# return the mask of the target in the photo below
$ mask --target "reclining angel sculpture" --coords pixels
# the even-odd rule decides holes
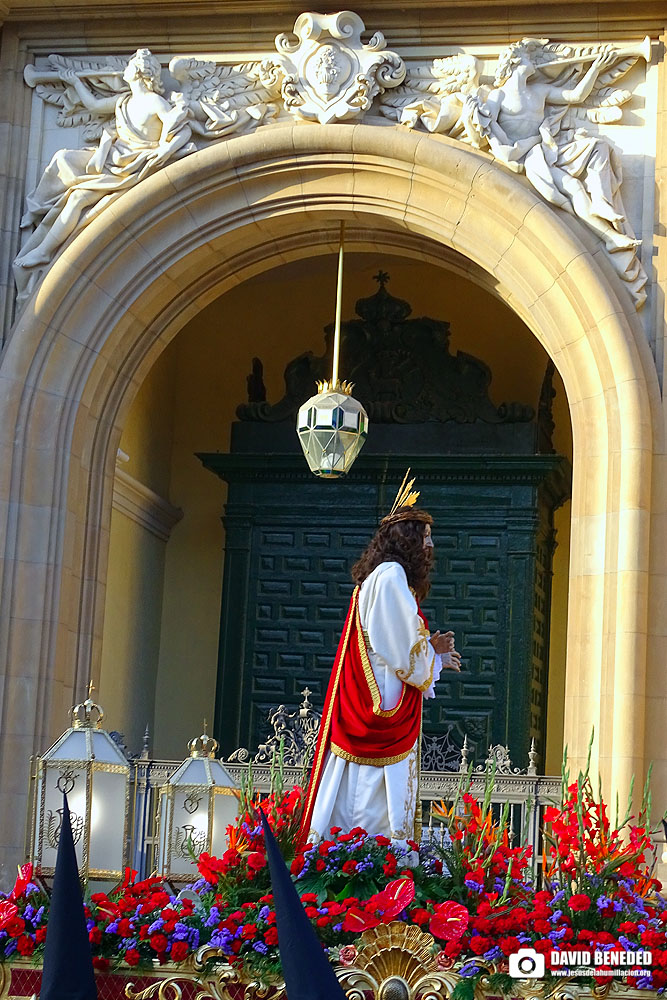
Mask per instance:
[[[64,84],[69,110],[84,109],[89,120],[101,119],[103,124],[98,144],[84,149],[62,149],[55,153],[34,190],[27,197],[21,228],[36,227],[13,263],[20,303],[29,295],[44,269],[67,239],[94,219],[106,206],[168,162],[191,153],[207,140],[215,139],[275,112],[275,108],[266,100],[268,92],[244,73],[245,67],[220,67],[194,59],[173,59],[170,65],[171,90],[166,97],[161,64],[148,49],[138,49],[122,71],[102,68],[87,74],[97,82],[120,75],[129,89],[119,91],[106,84],[107,93],[100,97],[85,81],[83,74],[72,68],[60,67],[56,74]]]
[[[650,59],[650,40],[623,50],[607,45],[576,47],[550,43],[547,39],[525,38],[506,47],[499,55],[492,87],[479,84],[474,58],[466,54],[435,61],[429,72],[410,70],[403,86],[383,99],[382,113],[409,127],[421,126],[489,151],[507,167],[525,174],[530,184],[551,204],[575,215],[602,238],[616,269],[629,286],[638,308],[644,303],[647,277],[635,252],[641,241],[636,239],[627,220],[620,192],[622,177],[620,158],[607,138],[590,134],[584,123],[616,122],[622,118],[621,106],[630,100],[632,93],[615,86],[640,58]]]

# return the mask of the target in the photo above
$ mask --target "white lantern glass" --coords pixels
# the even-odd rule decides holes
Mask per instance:
[[[237,785],[221,762],[214,757],[219,744],[204,733],[190,743],[190,757],[185,760],[160,791],[159,816],[159,868],[164,877],[174,882],[193,881],[196,877],[192,854],[197,857],[204,852],[219,856],[227,849],[227,826],[234,823],[238,810]]]
[[[323,390],[305,402],[297,413],[297,433],[309,467],[314,474],[322,478],[338,478],[348,472],[362,448],[368,434],[368,416],[362,404],[348,393],[351,388],[343,384],[334,391]]]
[[[72,710],[72,726],[37,762],[37,776],[33,819],[31,856],[37,873],[47,876],[54,873],[63,815],[63,793],[67,794],[75,849],[79,871],[85,879],[116,879],[122,875],[126,860],[129,812],[129,765],[121,750],[101,726],[104,711],[89,698]]]

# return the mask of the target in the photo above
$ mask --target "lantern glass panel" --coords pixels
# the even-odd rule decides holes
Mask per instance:
[[[104,771],[94,765],[92,775],[90,829],[90,853],[89,866],[91,870],[102,871],[122,871],[125,854],[126,820],[127,778],[125,773]]]
[[[196,856],[209,849],[209,806],[210,790],[204,787],[185,788],[177,787],[173,789],[170,849],[170,869],[173,873],[195,877],[196,873],[190,853],[189,844]]]
[[[84,859],[85,832],[87,809],[87,768],[76,767],[69,764],[58,766],[48,763],[42,763],[43,783],[38,793],[38,809],[36,821],[36,851],[38,866],[52,870],[55,866],[63,816],[63,792],[67,794],[74,843],[78,867],[82,867]]]
[[[211,852],[215,856],[220,856],[228,848],[227,831],[227,825],[234,825],[238,814],[239,802],[236,796],[229,788],[215,788],[213,800],[213,830],[211,848]]]

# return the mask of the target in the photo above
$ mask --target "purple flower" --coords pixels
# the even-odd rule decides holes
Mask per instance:
[[[10,939],[5,946],[5,956],[9,956],[15,951],[17,947],[17,943],[16,939]]]
[[[268,905],[264,905],[260,910],[258,915],[258,919],[265,921],[267,920],[270,912],[270,908]]]
[[[190,930],[188,926],[181,922],[177,922],[174,928],[173,936],[175,941],[182,940],[187,940],[190,934]]]
[[[23,918],[26,920],[32,920],[35,913],[35,909],[32,905],[28,904],[25,908],[23,914]]]
[[[218,909],[215,905],[210,909],[210,913],[205,923],[205,927],[212,927],[216,925],[220,919],[220,914]]]
[[[104,932],[108,934],[116,933],[118,926],[118,919],[108,924]]]
[[[484,953],[484,959],[490,961],[503,957],[502,949],[498,946],[494,946],[493,948]]]
[[[148,930],[148,934],[151,935],[163,929],[164,924],[164,920],[162,918],[158,918],[149,926]]]
[[[465,965],[459,970],[459,974],[463,977],[470,977],[476,975],[480,971],[478,966],[473,962]]]
[[[267,945],[263,942],[254,942],[252,948],[257,952],[264,955],[268,953],[268,949]]]
[[[470,890],[478,893],[482,892],[484,887],[480,883],[473,879],[465,879],[464,882],[465,886]]]
[[[40,923],[44,914],[45,908],[43,904],[37,911],[34,918],[33,923],[36,924]]]

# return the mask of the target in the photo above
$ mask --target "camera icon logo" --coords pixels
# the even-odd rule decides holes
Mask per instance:
[[[542,978],[545,973],[545,959],[544,955],[539,953],[532,948],[523,948],[508,957],[509,975],[514,978],[525,979]]]

